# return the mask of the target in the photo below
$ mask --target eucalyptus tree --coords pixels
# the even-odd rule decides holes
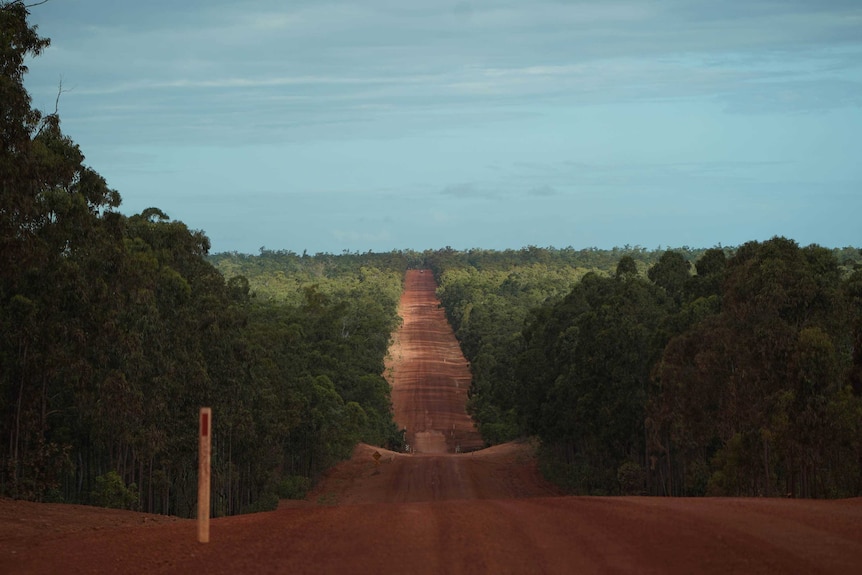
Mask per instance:
[[[535,432],[555,458],[558,478],[572,490],[583,493],[611,493],[619,491],[618,475],[622,469],[634,469],[639,479],[634,490],[646,490],[645,410],[650,393],[650,370],[663,345],[659,328],[671,310],[671,302],[662,289],[641,278],[624,272],[611,279],[588,273],[563,301],[536,315],[533,323],[524,328],[526,347],[519,363],[519,374],[524,386],[521,395],[527,408],[524,413],[526,428]]]
[[[846,383],[853,348],[847,298],[843,296],[840,268],[831,251],[815,246],[803,248],[783,237],[743,245],[725,266],[720,312],[706,316],[670,341],[654,376],[661,392],[650,412],[652,450],[663,473],[662,491],[675,494],[704,493],[744,495],[790,493],[805,496],[825,496],[850,493],[859,480],[858,403]]]

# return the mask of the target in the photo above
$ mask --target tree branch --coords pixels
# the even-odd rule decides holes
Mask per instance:
[[[57,116],[58,114],[59,101],[62,93],[71,91],[71,89],[67,90],[63,90],[63,81],[61,76],[58,87],[58,91],[55,102],[55,106],[54,115]],[[49,1],[45,0],[43,1]]]
[[[0,9],[15,5],[19,5],[26,9],[44,4],[51,0],[43,0],[30,4],[25,4],[23,0],[12,0],[11,2],[7,1],[0,3]]]

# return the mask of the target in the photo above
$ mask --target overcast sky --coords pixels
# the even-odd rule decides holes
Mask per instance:
[[[453,248],[668,246],[712,247],[785,235],[804,245],[862,246],[862,8],[860,0],[718,0],[538,1],[355,0],[338,2],[295,0],[52,0],[32,9],[32,20],[53,45],[30,65],[27,83],[35,106],[51,112],[62,80],[59,109],[64,129],[81,147],[90,165],[121,193],[127,215],[154,206],[210,236],[213,251],[258,252],[259,247],[315,252]]]

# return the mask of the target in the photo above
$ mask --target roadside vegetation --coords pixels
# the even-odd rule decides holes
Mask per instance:
[[[547,475],[575,494],[723,495],[841,497],[862,495],[862,257],[856,248],[801,247],[791,240],[777,237],[765,242],[751,242],[734,249],[580,251],[530,248],[509,254],[488,252],[438,253],[430,258],[439,282],[439,295],[473,370],[469,407],[489,445],[533,434],[541,439],[543,468]]]

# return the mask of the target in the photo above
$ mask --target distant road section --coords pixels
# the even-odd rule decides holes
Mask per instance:
[[[394,336],[386,366],[386,376],[391,386],[395,421],[401,428],[406,429],[407,442],[415,453],[451,453],[480,449],[484,444],[465,408],[471,379],[470,369],[436,296],[436,283],[431,270],[408,270],[405,280],[405,289],[400,300],[399,313],[404,322]]]

